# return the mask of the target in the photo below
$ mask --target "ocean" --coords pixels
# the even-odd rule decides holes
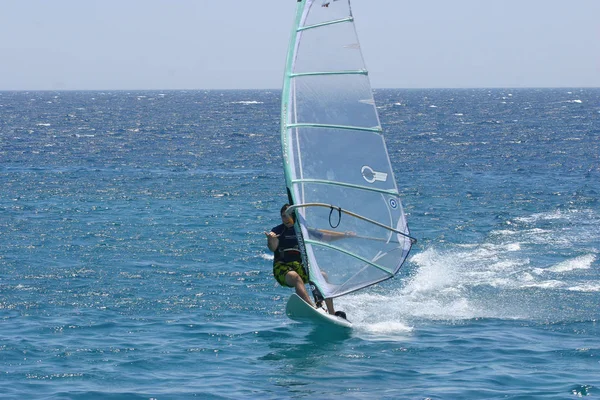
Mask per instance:
[[[374,91],[391,159],[412,235],[419,239],[397,278],[336,300],[336,308],[344,310],[356,327],[347,334],[331,334],[288,320],[283,309],[292,290],[278,286],[272,276],[272,260],[263,232],[280,223],[279,209],[286,200],[279,134],[279,90],[211,91],[128,91],[0,92],[0,398],[5,399],[306,399],[539,399],[600,398],[600,89],[561,88],[557,89],[379,89]]]

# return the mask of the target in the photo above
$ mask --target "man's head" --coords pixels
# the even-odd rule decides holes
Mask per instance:
[[[286,227],[290,227],[294,225],[295,219],[293,211],[290,215],[286,214],[286,210],[291,206],[289,204],[285,204],[281,209],[280,213],[281,215],[282,221]]]

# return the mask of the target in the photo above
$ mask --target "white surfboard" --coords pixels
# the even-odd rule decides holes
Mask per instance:
[[[344,318],[329,314],[327,311],[321,308],[315,308],[306,302],[295,293],[290,296],[286,306],[286,313],[290,319],[301,322],[307,322],[315,324],[333,327],[352,328],[352,323]]]

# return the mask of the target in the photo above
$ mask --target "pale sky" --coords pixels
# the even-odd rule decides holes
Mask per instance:
[[[290,31],[297,0],[0,0],[0,90],[231,89],[280,89]],[[600,87],[600,0],[353,0],[352,5],[359,37],[373,88],[538,87]]]

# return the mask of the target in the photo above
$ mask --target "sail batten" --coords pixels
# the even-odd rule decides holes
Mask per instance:
[[[368,71],[364,70],[347,70],[345,71],[331,71],[313,72],[293,73],[289,75],[291,79],[292,78],[307,76],[315,76],[338,75],[368,75]]]
[[[342,19],[329,21],[317,24],[299,27],[297,30],[298,32],[306,30],[318,28],[326,26],[331,25],[348,22],[353,22],[353,18],[352,17],[348,17]]]
[[[291,123],[286,125],[289,128],[298,128],[302,127],[309,128],[316,128],[339,129],[346,130],[365,131],[370,132],[381,133],[382,129],[378,127],[364,127],[354,126],[338,125],[330,124],[308,123]]]
[[[302,0],[298,2],[296,17],[290,40],[282,93],[281,138],[286,184],[293,210],[296,214],[296,230],[299,240],[304,264],[308,269],[310,279],[325,298],[338,297],[393,277],[399,271],[409,252],[414,241],[409,232],[369,80],[369,75],[362,56],[349,0],[324,1]]]
[[[312,179],[293,179],[292,183],[296,184],[305,183],[309,183],[330,185],[339,186],[380,193],[398,196],[398,192],[394,189],[387,190],[363,186],[364,185],[359,185],[342,182],[326,180]]]

